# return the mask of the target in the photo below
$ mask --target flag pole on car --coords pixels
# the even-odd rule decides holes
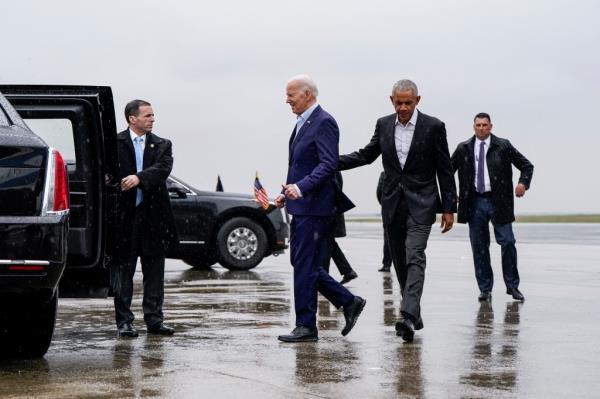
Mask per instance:
[[[268,209],[269,207],[269,201],[268,196],[266,191],[260,182],[258,172],[257,170],[254,183],[254,193],[256,201],[260,204],[263,209]]]

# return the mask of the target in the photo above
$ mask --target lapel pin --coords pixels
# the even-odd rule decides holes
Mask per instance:
[[[150,147],[153,148],[154,148],[154,144],[150,144]]]

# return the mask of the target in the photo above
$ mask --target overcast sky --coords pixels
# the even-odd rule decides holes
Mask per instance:
[[[290,76],[305,72],[313,77],[320,89],[319,103],[336,118],[341,130],[340,153],[347,153],[367,145],[378,117],[394,112],[388,97],[394,82],[405,77],[416,81],[422,98],[419,109],[446,122],[450,152],[462,141],[472,136],[472,116],[481,110],[492,114],[493,133],[509,139],[536,166],[531,188],[523,199],[516,200],[516,213],[597,213],[600,194],[597,172],[600,143],[598,112],[600,105],[600,2],[592,0],[414,1],[241,1],[27,1],[3,2],[0,83],[109,85],[113,88],[119,130],[126,126],[121,112],[126,102],[137,97],[152,102],[157,120],[153,132],[173,140],[175,161],[174,174],[197,188],[213,190],[219,173],[226,191],[251,193],[255,170],[271,196],[284,184],[287,166],[287,143],[296,119],[285,102],[285,82]],[[375,195],[376,182],[382,168],[380,158],[371,165],[345,172],[345,190],[358,206],[352,213],[373,213],[379,210]]]

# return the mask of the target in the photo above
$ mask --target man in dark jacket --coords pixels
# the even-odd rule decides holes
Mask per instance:
[[[458,171],[460,193],[459,191],[458,223],[468,223],[476,277],[480,291],[479,300],[484,301],[491,299],[493,280],[489,249],[490,241],[489,224],[491,220],[494,230],[495,238],[501,249],[503,275],[507,293],[517,300],[525,300],[518,288],[520,280],[517,265],[517,254],[512,226],[515,219],[514,210],[512,169],[513,164],[521,173],[514,192],[517,197],[522,197],[530,185],[534,167],[508,140],[496,136],[491,133],[492,125],[490,116],[486,113],[478,113],[474,119],[474,127],[475,135],[468,140],[459,144],[451,158],[454,171]]]
[[[436,213],[442,213],[442,233],[448,232],[452,228],[456,206],[456,190],[448,148],[445,126],[443,122],[416,109],[420,99],[416,84],[409,80],[400,80],[393,87],[390,99],[396,112],[378,119],[373,136],[365,147],[350,154],[340,156],[338,170],[346,170],[372,163],[381,155],[385,174],[382,199],[382,216],[388,237],[394,265],[402,293],[401,313],[403,317],[396,324],[397,335],[407,342],[414,339],[414,330],[423,328],[420,302],[423,291],[426,263],[425,252],[432,225],[436,219]]]
[[[129,128],[118,134],[118,150],[120,169],[120,184],[122,192],[120,205],[121,225],[121,235],[119,239],[117,266],[113,272],[114,301],[118,331],[120,336],[137,337],[138,333],[133,326],[134,315],[130,310],[133,292],[133,279],[138,256],[142,264],[144,294],[143,299],[144,320],[149,333],[164,335],[172,335],[175,330],[163,324],[164,274],[165,254],[168,246],[176,242],[175,227],[166,182],[173,166],[172,147],[171,142],[152,133],[154,114],[150,103],[142,100],[133,100],[125,106],[125,115]]]

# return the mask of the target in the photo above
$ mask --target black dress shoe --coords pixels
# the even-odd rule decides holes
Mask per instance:
[[[523,295],[518,289],[519,288],[509,288],[511,289],[507,289],[506,293],[509,295],[512,295],[513,299],[520,301],[524,301],[524,299],[525,299]]]
[[[131,323],[125,323],[125,324],[118,328],[118,335],[121,337],[126,337],[133,338],[138,337],[138,333]]]
[[[413,341],[414,337],[414,333],[415,327],[414,323],[408,318],[404,318],[397,322],[395,326],[396,331],[396,335],[402,337],[403,341],[409,342]]]
[[[174,329],[162,323],[159,323],[151,327],[148,327],[148,333],[160,335],[165,335],[169,336],[174,334]]]
[[[491,300],[492,296],[490,291],[484,291],[480,293],[478,297],[478,300],[482,302]]]
[[[285,342],[313,342],[318,340],[318,332],[316,328],[310,328],[302,326],[297,326],[291,333],[286,335],[282,335],[278,336],[278,340]]]
[[[382,266],[383,267],[377,270],[380,272],[390,272],[390,266]]]
[[[355,296],[352,302],[348,305],[344,306],[344,315],[346,324],[341,332],[344,337],[351,331],[355,324],[359,316],[364,308],[366,304],[366,300],[358,296]]]
[[[351,272],[345,274],[340,282],[342,285],[347,283],[352,280],[357,278],[358,276],[356,272],[355,271],[351,271]]]
[[[420,316],[419,318],[414,324],[414,330],[420,330],[424,328],[423,320]]]

